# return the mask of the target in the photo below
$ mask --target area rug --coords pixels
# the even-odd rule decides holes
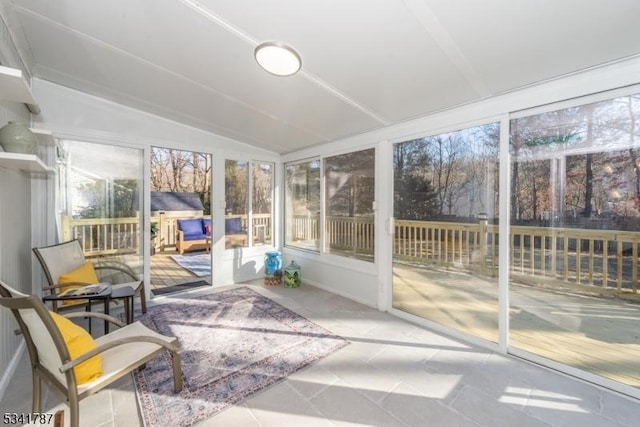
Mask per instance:
[[[170,256],[177,264],[186,269],[196,276],[201,277],[206,276],[211,274],[211,255],[208,253],[192,253],[194,254],[174,255]]]
[[[133,377],[144,426],[191,426],[215,415],[221,411],[282,380],[292,373],[348,344],[348,340],[336,335],[247,287],[241,287],[195,298],[149,307],[147,313],[137,318],[144,324],[160,333],[179,338],[184,387],[180,393],[174,394],[169,354],[160,356],[147,363],[145,369],[134,371]]]
[[[166,286],[154,289],[151,290],[154,295],[162,295],[179,292],[185,291],[202,287],[207,287],[211,285],[205,280],[199,280],[197,281],[191,282],[170,286]]]

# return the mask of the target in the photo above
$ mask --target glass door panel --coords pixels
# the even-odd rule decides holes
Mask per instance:
[[[640,307],[637,303],[640,231],[640,145],[638,141],[640,114],[640,98],[636,95],[537,114],[512,120],[510,146],[512,156],[511,207],[510,346],[527,352],[635,387],[640,387],[640,335],[637,331],[640,320]]]
[[[393,151],[394,184],[394,216],[392,304],[395,308],[493,342],[498,342],[498,159],[499,124],[495,123],[458,131],[422,138],[395,144]]]
[[[159,147],[151,147],[150,160],[150,191],[151,265],[151,291],[156,295],[179,291],[191,286],[202,286],[208,284],[211,278],[213,231],[211,212],[212,158],[210,154]]]
[[[61,231],[63,241],[78,239],[86,258],[96,264],[122,265],[141,278],[143,273],[143,249],[145,244],[141,227],[143,209],[141,195],[143,178],[143,150],[85,142],[64,140],[60,142],[58,161],[60,185],[64,190],[59,193],[59,204]],[[108,269],[110,277],[100,276],[101,280],[117,283],[130,280],[118,277],[117,270]]]

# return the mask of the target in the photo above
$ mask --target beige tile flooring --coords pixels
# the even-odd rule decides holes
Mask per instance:
[[[270,426],[527,426],[638,426],[640,402],[525,362],[464,343],[330,293],[305,285],[297,289],[279,287],[267,288],[256,280],[247,285],[326,328],[349,339],[351,344],[290,376],[285,380],[224,411],[200,425],[205,426],[261,427]],[[110,388],[81,402],[81,422],[83,426],[130,426],[141,425],[131,378],[126,377]],[[29,411],[31,397],[31,381],[25,356],[0,403],[2,413]],[[44,410],[51,411],[64,406],[58,397],[46,391]],[[153,303],[191,297],[204,291],[156,298]]]

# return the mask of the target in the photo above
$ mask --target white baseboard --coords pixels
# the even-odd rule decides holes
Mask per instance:
[[[0,401],[2,400],[11,380],[13,377],[26,349],[25,341],[22,341],[19,346],[10,362],[8,367],[0,379]]]

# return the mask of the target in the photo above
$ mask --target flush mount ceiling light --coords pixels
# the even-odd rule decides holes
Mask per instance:
[[[269,73],[279,76],[289,76],[294,74],[300,70],[301,66],[301,59],[297,52],[292,48],[284,44],[276,42],[266,42],[257,46],[254,52],[255,58],[259,65]]]

